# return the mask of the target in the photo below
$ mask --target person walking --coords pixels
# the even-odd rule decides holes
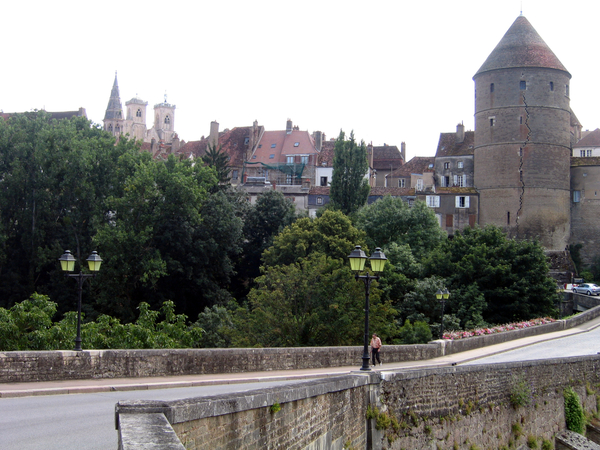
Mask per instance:
[[[377,365],[376,364],[376,359],[380,366],[382,363],[379,354],[380,348],[382,347],[382,343],[380,338],[374,333],[372,337],[372,339],[370,343],[371,349],[371,353],[373,366]]]

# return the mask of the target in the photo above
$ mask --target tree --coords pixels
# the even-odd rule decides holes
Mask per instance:
[[[237,322],[243,322],[241,332],[233,345],[255,346],[316,346],[357,345],[361,343],[364,335],[364,284],[356,282],[346,261],[332,258],[318,252],[313,252],[309,256],[289,265],[266,267],[263,275],[256,279],[257,287],[251,290],[249,296],[249,310],[242,310]],[[376,282],[371,287],[371,305],[370,314],[371,326],[383,337],[393,335],[394,326],[392,318],[395,312],[388,303],[381,303]]]
[[[400,198],[387,195],[381,199],[360,209],[357,215],[356,226],[366,232],[369,248],[380,247],[384,248],[395,242],[400,245],[409,245],[414,255],[419,259],[438,246],[445,239],[445,234],[440,227],[434,211],[421,201],[416,201],[412,207]]]
[[[206,152],[202,157],[202,161],[208,166],[214,168],[216,171],[219,185],[229,184],[231,168],[229,166],[230,157],[222,149],[221,145],[217,148],[215,144],[209,144]]]
[[[446,279],[448,289],[470,298],[471,308],[470,320],[477,320],[477,313],[482,309],[480,293],[485,300],[485,307],[482,312],[484,321],[492,324],[507,323],[555,314],[554,303],[557,298],[555,281],[548,276],[549,266],[544,250],[538,241],[509,239],[499,227],[487,226],[483,228],[467,228],[463,232],[455,234],[454,239],[445,241],[443,245],[430,254],[425,263],[425,274],[435,274]],[[451,302],[449,312],[463,314],[458,303],[453,307]],[[469,320],[467,314],[460,319]]]
[[[346,259],[356,244],[364,247],[364,232],[359,230],[354,227],[348,217],[339,211],[328,210],[322,216],[315,219],[307,218],[298,219],[291,225],[286,228],[274,238],[273,245],[263,253],[263,262],[265,266],[272,266],[292,264],[314,252],[318,252],[335,259]]]
[[[250,206],[244,218],[243,232],[244,238],[243,248],[236,266],[238,286],[238,299],[245,297],[250,286],[255,278],[260,275],[260,267],[262,252],[272,245],[273,239],[283,228],[293,223],[296,218],[295,206],[286,199],[281,192],[273,190],[267,190],[257,198],[256,204]],[[248,289],[240,289],[244,286]]]
[[[364,141],[357,145],[354,136],[353,131],[350,135],[350,140],[345,140],[345,133],[341,131],[335,143],[333,165],[333,172],[330,191],[330,197],[333,208],[338,209],[346,215],[350,215],[355,212],[366,203],[370,190],[367,178],[364,177],[368,174],[368,168],[367,149]]]

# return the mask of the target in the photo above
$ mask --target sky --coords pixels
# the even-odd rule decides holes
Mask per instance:
[[[84,107],[90,120],[101,125],[117,71],[122,104],[136,96],[148,102],[149,122],[153,106],[165,100],[176,106],[174,127],[182,140],[193,141],[209,134],[210,122],[216,120],[222,129],[251,125],[256,120],[268,130],[283,130],[289,118],[300,130],[323,131],[328,139],[353,131],[357,139],[376,145],[406,143],[407,157],[434,155],[441,132],[454,132],[459,122],[468,130],[474,130],[474,83],[472,78],[521,11],[571,74],[571,106],[585,130],[600,127],[600,93],[598,89],[597,20],[600,15],[600,2],[589,0],[505,0],[500,2],[488,0],[380,0],[371,2],[350,0],[306,0],[299,2],[262,0],[158,1],[106,0],[102,2],[33,0],[25,2],[6,2],[3,6],[3,69],[0,73],[0,111],[19,112],[34,110],[69,111]]]

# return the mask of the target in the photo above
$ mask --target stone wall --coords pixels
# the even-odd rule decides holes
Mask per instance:
[[[318,380],[256,391],[167,402],[120,402],[116,408],[116,422],[120,432],[120,441],[135,449],[134,435],[145,436],[164,429],[166,423],[158,423],[157,429],[150,425],[141,425],[133,432],[131,422],[142,424],[141,415],[163,413],[186,449],[334,449],[409,449],[413,450],[494,448],[526,448],[528,441],[535,441],[540,449],[544,440],[553,441],[555,435],[565,429],[563,389],[571,386],[580,397],[587,415],[597,413],[597,405],[600,398],[600,355],[504,364],[460,366],[398,372],[357,373],[325,380]],[[521,401],[512,400],[517,394]]]
[[[334,367],[361,367],[363,347],[254,348],[230,349],[174,349],[152,350],[112,350],[58,351],[0,352],[0,383],[103,378],[119,378],[250,372],[280,370],[311,369]],[[384,363],[425,360],[531,336],[572,328],[600,316],[600,305],[569,319],[535,327],[453,341],[440,340],[418,345],[384,345],[381,354]]]

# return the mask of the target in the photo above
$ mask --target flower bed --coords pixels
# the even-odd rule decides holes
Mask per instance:
[[[482,328],[473,330],[459,331],[451,331],[443,333],[443,339],[452,340],[462,339],[472,337],[499,333],[509,331],[532,327],[549,323],[555,322],[557,319],[547,318],[540,318],[522,322],[493,326],[494,327]]]

